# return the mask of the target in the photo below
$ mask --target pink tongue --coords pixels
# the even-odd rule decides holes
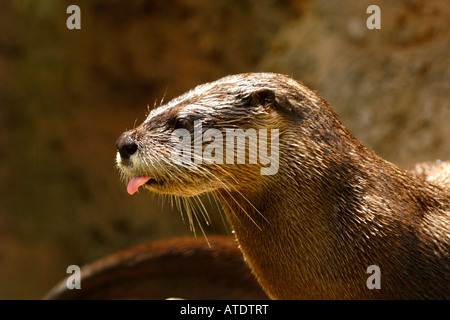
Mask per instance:
[[[151,179],[150,177],[133,177],[129,182],[127,186],[127,192],[131,195],[135,193],[141,185],[145,184],[145,183]]]

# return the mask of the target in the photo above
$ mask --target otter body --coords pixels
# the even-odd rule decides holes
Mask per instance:
[[[133,193],[142,185],[154,192],[182,196],[193,196],[208,192],[213,194],[222,204],[246,260],[265,292],[273,299],[393,299],[450,298],[450,191],[448,187],[448,166],[444,166],[443,179],[428,179],[401,169],[382,159],[366,148],[344,127],[328,103],[301,83],[286,76],[272,73],[251,73],[231,76],[201,86],[152,111],[142,125],[123,134],[117,142],[118,154],[117,163],[128,183],[128,193]],[[192,133],[200,123],[204,131],[212,128],[223,132],[225,128],[278,129],[278,171],[271,175],[261,175],[260,169],[265,164],[236,164],[201,162],[188,165],[172,161],[170,155],[177,143],[171,137],[174,130],[182,128]],[[379,266],[379,289],[369,289],[367,268],[372,265]]]

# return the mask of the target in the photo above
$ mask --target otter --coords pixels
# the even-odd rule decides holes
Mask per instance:
[[[378,156],[362,144],[341,122],[327,101],[298,81],[287,76],[273,73],[248,73],[229,76],[200,86],[151,111],[145,121],[139,126],[122,134],[117,141],[117,164],[128,183],[128,192],[133,195],[141,186],[153,192],[174,195],[182,199],[206,193],[211,194],[221,203],[246,261],[265,292],[273,299],[450,299],[450,191],[448,187],[448,166],[442,166],[446,179],[426,179],[424,166],[418,167],[419,175],[402,169]],[[199,125],[203,131],[213,129],[225,133],[227,128],[274,130],[278,149],[278,170],[272,174],[261,175],[261,168],[267,164],[262,161],[250,162],[247,154],[245,163],[204,160],[187,162],[177,161],[171,156],[179,146],[180,136],[174,138],[174,132],[185,129],[195,141]],[[370,265],[378,268],[378,287],[370,286]],[[200,155],[209,147],[204,139],[200,145]]]

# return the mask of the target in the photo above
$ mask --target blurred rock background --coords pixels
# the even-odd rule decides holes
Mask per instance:
[[[406,168],[411,168],[415,162],[437,159],[450,159],[450,41],[450,6],[446,1],[290,0],[237,1],[181,0],[172,1],[116,0],[67,1],[1,0],[0,9],[0,299],[39,299],[58,281],[65,277],[67,265],[88,263],[105,255],[133,245],[180,235],[192,235],[179,213],[157,197],[144,191],[129,197],[115,167],[115,141],[122,132],[143,121],[148,106],[158,105],[163,97],[166,101],[201,83],[215,80],[228,74],[255,71],[272,71],[291,75],[315,90],[331,103],[343,122],[362,142],[385,158]],[[376,3],[381,9],[381,30],[368,30],[366,7]],[[68,30],[66,8],[73,3],[81,8],[81,30]],[[214,220],[207,233],[229,233],[214,205],[209,207]]]

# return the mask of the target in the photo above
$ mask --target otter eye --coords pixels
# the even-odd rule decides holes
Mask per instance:
[[[191,126],[191,121],[189,119],[183,118],[181,118],[177,120],[175,124],[175,129],[187,129],[189,130]]]

